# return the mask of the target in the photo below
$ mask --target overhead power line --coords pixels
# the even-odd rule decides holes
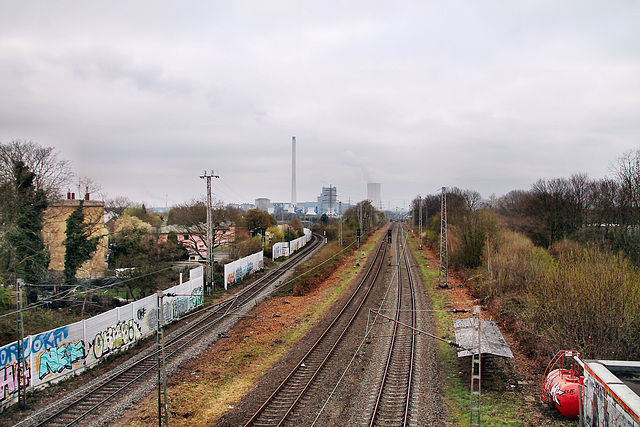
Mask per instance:
[[[21,311],[29,310],[44,306],[56,302],[66,301],[66,297],[75,294],[81,295],[94,293],[98,291],[114,287],[115,286],[125,284],[131,281],[150,276],[170,269],[173,267],[168,267],[138,276],[129,278],[106,285],[94,288],[77,291],[76,287],[66,290],[59,294],[54,299],[42,301],[28,306]],[[0,317],[4,317],[17,314],[19,311],[14,311],[0,315]],[[30,287],[33,285],[27,285]],[[38,286],[37,284],[32,286]]]

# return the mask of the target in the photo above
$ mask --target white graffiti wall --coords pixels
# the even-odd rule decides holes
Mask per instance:
[[[312,232],[310,229],[304,228],[304,236],[293,240],[289,242],[280,242],[273,245],[272,252],[272,256],[273,260],[283,256],[288,256],[298,250],[304,246],[310,241],[312,236]]]
[[[153,295],[82,321],[36,335],[26,337],[24,341],[24,355],[26,366],[26,383],[28,388],[33,388],[57,381],[72,373],[78,373],[98,363],[105,357],[123,350],[140,339],[154,333],[157,327],[158,299],[157,295]],[[168,323],[203,303],[203,266],[190,271],[190,280],[164,291],[165,294],[175,294],[175,296],[164,297],[164,324]],[[18,343],[15,342],[0,348],[0,408],[7,406],[17,399],[18,383]]]
[[[263,268],[263,251],[261,251],[224,265],[224,284],[225,290],[228,289],[228,286],[239,281],[247,275],[257,272]]]
[[[598,377],[592,370],[597,363],[589,363],[584,373],[584,392],[582,413],[585,425],[594,426],[640,427],[639,414],[633,411],[634,404],[627,405],[620,396],[616,395],[617,390],[622,396],[630,401],[625,402],[629,403],[639,400],[631,391],[627,392],[619,379],[604,369],[598,369],[603,378]]]
[[[289,242],[278,242],[273,245],[272,250],[272,259],[275,260],[281,257],[288,256],[289,256]]]

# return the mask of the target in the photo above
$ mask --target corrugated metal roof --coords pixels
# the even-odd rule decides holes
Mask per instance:
[[[481,319],[481,354],[490,354],[502,357],[513,358],[513,355],[495,322],[489,320]],[[473,346],[473,336],[474,330],[471,317],[467,319],[454,320],[454,326],[456,338],[456,342],[463,347],[471,349]],[[458,349],[458,357],[472,356],[471,350]]]

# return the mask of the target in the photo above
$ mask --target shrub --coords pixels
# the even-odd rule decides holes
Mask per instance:
[[[488,242],[494,241],[498,235],[499,231],[499,219],[494,213],[484,210],[480,210],[469,213],[457,221],[457,225],[452,228],[451,238],[451,262],[453,267],[461,268],[474,269],[481,266],[485,257],[485,248]]]
[[[305,295],[313,290],[331,275],[343,261],[348,254],[352,254],[353,250],[349,249],[343,252],[341,247],[334,244],[330,244],[325,246],[317,256],[304,265],[302,269],[296,271],[297,277],[293,284],[293,296],[301,296]]]
[[[504,232],[490,249],[484,266],[486,273],[485,278],[477,285],[477,290],[515,333],[528,354],[536,357],[541,366],[559,349],[576,349],[589,358],[630,359],[637,360],[640,355],[640,273],[628,259],[608,251],[591,246],[586,247],[570,241],[557,242],[548,250],[533,246],[530,240],[516,233]]]

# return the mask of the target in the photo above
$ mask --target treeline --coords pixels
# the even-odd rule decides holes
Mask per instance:
[[[592,181],[584,174],[575,174],[568,178],[540,179],[527,191],[513,191],[500,198],[483,201],[476,191],[447,188],[446,199],[450,262],[470,284],[471,288],[515,333],[526,351],[543,365],[559,349],[577,349],[587,357],[638,360],[640,352],[640,150],[624,153],[612,168],[613,177]],[[441,218],[440,213],[441,193],[413,200],[413,224],[418,227],[420,207],[422,203],[423,241],[439,250]]]
[[[108,198],[91,178],[76,176],[70,166],[53,147],[43,147],[32,141],[15,140],[8,143],[0,143],[0,283],[9,287],[0,286],[0,309],[15,306],[15,284],[19,278],[28,286],[24,289],[28,303],[37,303],[46,293],[48,300],[55,300],[55,308],[77,299],[74,289],[104,285],[77,281],[76,274],[86,260],[91,259],[98,249],[107,254],[107,277],[115,276],[123,283],[110,298],[92,295],[88,302],[83,296],[82,312],[86,308],[118,304],[118,297],[135,300],[174,283],[179,275],[171,268],[176,262],[194,258],[203,262],[210,253],[222,254],[215,258],[237,259],[265,248],[265,255],[270,258],[272,243],[293,240],[304,234],[302,221],[294,214],[278,213],[284,223],[279,227],[273,215],[258,209],[244,211],[215,201],[211,211],[212,239],[207,241],[207,205],[203,199],[193,199],[172,207],[168,212],[156,213],[125,197]],[[43,226],[52,221],[51,215],[63,215],[49,209],[53,203],[67,198],[69,192],[78,194],[78,208],[68,217],[64,239],[64,272],[51,270],[50,266],[51,254],[43,235]],[[371,225],[373,216],[370,206],[363,205],[345,215],[348,230],[354,222],[362,222],[365,229]],[[92,199],[104,201],[104,221],[101,213],[88,217],[83,209],[84,194],[93,194]],[[324,215],[319,220],[319,227],[332,238],[337,238],[337,230],[329,225],[335,220]],[[222,283],[222,266],[216,264],[214,280]]]

